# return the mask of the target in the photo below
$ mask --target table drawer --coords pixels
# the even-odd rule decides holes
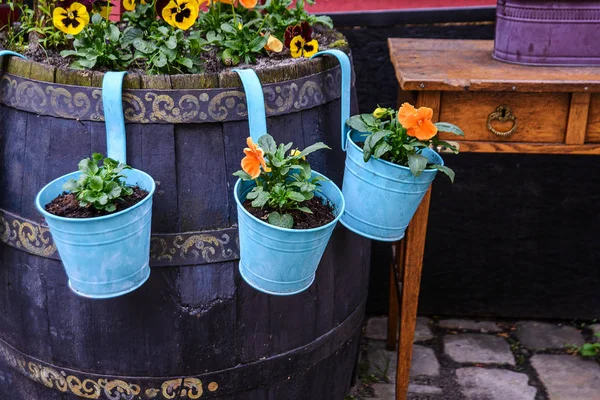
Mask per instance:
[[[441,134],[442,139],[455,140],[486,141],[534,142],[547,143],[564,143],[570,102],[571,93],[524,93],[502,92],[441,92],[440,121],[453,123],[462,128],[465,133],[465,138],[459,138],[451,134]],[[504,116],[510,119],[503,122],[499,120],[503,114],[499,106],[504,106]],[[517,125],[513,130],[514,123],[508,112],[513,115]]]
[[[600,143],[600,93],[594,93],[591,97],[587,126],[586,143]]]

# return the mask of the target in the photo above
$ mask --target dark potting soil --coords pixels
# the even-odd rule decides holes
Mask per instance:
[[[92,206],[80,207],[79,202],[74,194],[65,192],[57,197],[45,206],[45,210],[52,214],[62,217],[71,218],[89,218],[98,217],[111,214],[124,210],[133,206],[141,201],[148,195],[147,191],[136,186],[133,189],[133,193],[116,202],[116,210],[111,213],[102,210],[102,211],[96,209]]]
[[[332,206],[328,203],[322,203],[321,199],[315,196],[313,199],[301,203],[301,206],[306,206],[314,213],[312,214],[307,213],[297,210],[290,210],[286,212],[292,216],[294,220],[294,224],[293,229],[306,229],[317,228],[327,224],[335,219]],[[263,208],[253,208],[250,200],[246,200],[243,204],[244,208],[254,216],[268,223],[268,217],[270,213],[276,210],[267,207]]]

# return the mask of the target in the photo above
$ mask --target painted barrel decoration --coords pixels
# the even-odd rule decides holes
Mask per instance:
[[[343,399],[353,376],[367,291],[370,243],[338,225],[320,265],[315,282],[306,292],[290,297],[267,296],[251,288],[240,278],[237,262],[239,255],[236,206],[232,193],[248,130],[244,94],[236,74],[228,72],[213,75],[165,76],[128,75],[125,80],[124,109],[126,119],[128,163],[154,177],[157,184],[153,210],[150,278],[141,288],[125,296],[106,300],[87,300],[72,293],[52,240],[34,205],[35,194],[46,182],[74,170],[79,160],[94,151],[106,152],[100,87],[103,74],[58,70],[36,63],[4,58],[0,75],[0,288],[0,398],[13,400],[102,399],[324,399]],[[302,148],[319,140],[328,143],[333,150],[314,153],[312,166],[341,185],[345,157],[340,148],[340,72],[336,61],[325,58],[259,71],[267,104],[269,132],[279,141],[292,141]]]

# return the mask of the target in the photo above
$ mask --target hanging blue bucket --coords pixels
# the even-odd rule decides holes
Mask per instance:
[[[396,241],[403,238],[407,227],[437,173],[437,169],[425,169],[419,177],[414,177],[408,167],[400,166],[384,160],[372,158],[365,163],[363,157],[363,150],[355,143],[363,142],[367,134],[350,130],[348,136],[347,156],[342,190],[347,203],[345,213],[340,222],[349,229],[362,236],[381,241]],[[438,153],[430,149],[424,149],[421,154],[427,158],[430,163],[443,165],[443,160]]]
[[[330,238],[337,223],[344,211],[345,204],[341,190],[331,181],[321,182],[320,192],[316,196],[332,205],[336,218],[328,224],[317,228],[301,230],[279,228],[262,221],[249,213],[243,206],[246,196],[254,186],[254,182],[238,180],[234,188],[234,192],[238,213],[239,237],[241,253],[239,267],[241,275],[246,282],[261,292],[277,295],[292,295],[306,290],[314,281],[317,268]],[[313,172],[313,176],[323,176],[317,172]]]
[[[234,196],[237,204],[240,248],[239,270],[242,277],[249,285],[264,293],[275,295],[291,295],[299,293],[309,288],[315,279],[315,273],[335,227],[344,212],[345,204],[341,190],[330,180],[322,181],[316,196],[329,203],[333,208],[335,219],[326,225],[317,228],[300,230],[280,228],[269,224],[251,215],[243,206],[246,196],[256,184],[252,181],[244,181],[240,179],[235,185]],[[267,132],[263,91],[259,79],[253,70],[233,70],[238,73],[242,81],[246,95],[250,132],[253,141],[258,143],[258,138]],[[313,171],[313,176],[324,176]]]
[[[383,241],[396,241],[402,239],[409,223],[437,173],[437,169],[426,169],[418,178],[412,175],[409,168],[378,159],[372,158],[365,164],[362,149],[355,144],[363,141],[367,134],[353,131],[345,124],[350,116],[350,73],[343,73],[350,70],[350,62],[348,56],[341,51],[331,50],[314,55],[331,54],[338,58],[342,71],[341,125],[342,129],[341,141],[342,149],[347,152],[342,192],[346,203],[346,209],[340,221],[345,227],[366,238]],[[424,149],[421,154],[427,158],[431,163],[443,165],[443,160],[434,150]]]
[[[48,213],[43,207],[63,192],[62,186],[70,179],[77,179],[81,172],[74,172],[63,176],[47,184],[38,194],[35,201],[37,209],[44,215],[69,279],[69,287],[76,293],[82,296],[97,299],[115,297],[128,293],[142,285],[148,278],[150,273],[149,260],[152,211],[152,200],[155,189],[155,183],[152,177],[141,171],[134,169],[122,171],[127,185],[140,187],[150,193],[143,200],[126,210],[100,217],[82,219],[61,217]],[[107,152],[109,157],[122,162],[126,162],[125,133],[121,99],[122,80],[124,73],[109,73],[105,74],[103,85],[103,101],[107,132]]]

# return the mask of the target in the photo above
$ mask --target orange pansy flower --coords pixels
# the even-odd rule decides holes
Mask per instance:
[[[407,129],[407,133],[409,136],[416,137],[420,140],[428,140],[432,138],[437,134],[438,130],[431,120],[433,116],[433,109],[426,107],[421,107],[417,109],[409,103],[403,103],[398,113],[398,120],[403,127]]]
[[[258,0],[239,0],[239,3],[243,5],[244,7],[249,9],[252,8],[256,7]],[[218,2],[231,5],[234,4],[234,0],[217,0],[214,2]]]
[[[263,47],[268,51],[280,53],[283,49],[283,44],[279,39],[272,35],[271,34],[268,38],[267,44]]]
[[[241,164],[242,169],[251,176],[252,179],[256,179],[260,175],[261,171],[260,167],[262,166],[265,171],[267,170],[266,162],[264,158],[264,151],[257,146],[252,140],[251,137],[247,137],[247,143],[248,147],[243,150],[246,156],[242,159]]]

